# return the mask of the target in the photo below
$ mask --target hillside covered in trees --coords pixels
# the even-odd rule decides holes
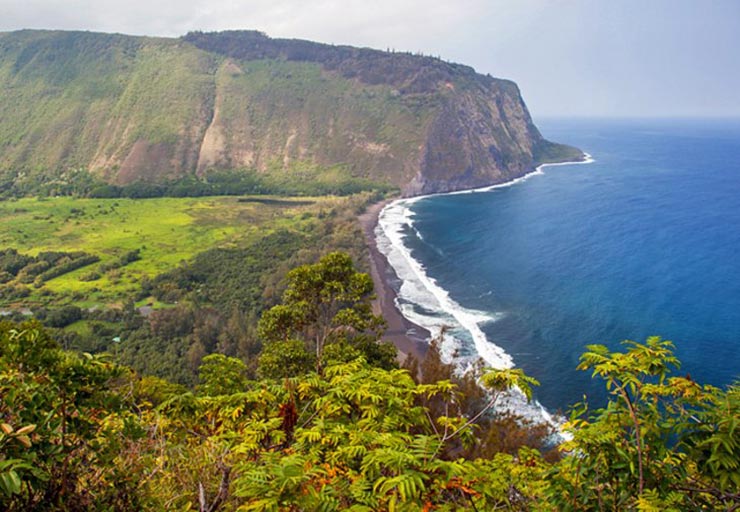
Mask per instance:
[[[263,344],[253,371],[241,359],[220,354],[203,357],[195,385],[187,387],[135,372],[112,361],[111,354],[94,355],[64,351],[38,323],[0,323],[0,504],[4,510],[240,510],[244,511],[313,510],[733,510],[739,508],[740,390],[736,384],[723,391],[674,374],[678,366],[671,342],[652,337],[644,343],[624,342],[624,352],[610,352],[602,345],[587,346],[579,367],[605,383],[611,400],[603,407],[575,404],[563,437],[554,437],[548,426],[530,424],[498,406],[507,392],[530,394],[537,381],[516,370],[480,369],[476,375],[457,376],[432,345],[424,361],[410,361],[398,369],[393,348],[382,344],[383,321],[370,310],[372,284],[345,253],[336,252],[291,270],[279,302],[261,315],[257,332]]]
[[[546,141],[536,129],[515,83],[478,74],[472,68],[425,56],[272,38],[255,31],[196,33],[173,39],[81,32],[27,30],[0,34],[0,190],[35,194],[53,184],[55,190],[96,183],[96,194],[112,194],[104,185],[125,186],[140,184],[126,194],[152,194],[155,189],[141,186],[185,181],[171,193],[192,193],[193,183],[215,172],[236,171],[245,177],[239,187],[253,193],[311,181],[327,189],[367,189],[370,184],[400,189],[407,195],[496,184],[532,171],[538,163],[582,159],[580,150]]]

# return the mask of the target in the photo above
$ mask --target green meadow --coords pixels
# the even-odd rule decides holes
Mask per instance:
[[[73,302],[81,306],[108,306],[120,304],[138,290],[142,278],[152,277],[191,259],[198,253],[214,247],[232,247],[247,246],[277,229],[307,230],[317,222],[317,214],[342,200],[329,197],[296,199],[261,197],[238,197],[123,199],[31,198],[0,202],[0,249],[15,248],[18,252],[34,256],[44,251],[83,252],[100,257],[100,261],[36,285],[28,285],[32,295],[22,300],[22,304],[40,304]],[[124,265],[116,264],[125,254],[139,250],[140,259]],[[12,304],[0,302],[4,308]]]

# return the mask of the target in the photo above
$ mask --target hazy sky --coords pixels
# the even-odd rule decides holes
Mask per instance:
[[[740,116],[740,0],[536,0],[459,0],[453,1],[403,0],[0,0],[0,31],[33,28],[77,29],[147,35],[178,36],[190,30],[258,29],[274,37],[304,38],[329,43],[418,51],[474,66],[480,72],[517,81],[533,116]]]

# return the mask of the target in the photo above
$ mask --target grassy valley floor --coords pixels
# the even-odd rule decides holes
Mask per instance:
[[[73,303],[81,307],[116,306],[137,291],[143,278],[151,278],[193,258],[196,254],[215,247],[245,247],[279,229],[305,232],[315,228],[320,216],[348,199],[329,197],[292,199],[293,198],[251,197],[161,198],[139,200],[125,199],[27,198],[0,203],[0,249],[12,248],[23,254],[35,256],[46,251],[72,252],[81,251],[99,257],[99,261],[82,267],[44,282],[20,282],[14,278],[0,286],[27,287],[28,296],[21,299],[0,299],[0,307],[5,308],[55,303]],[[138,259],[126,263],[125,256],[136,250]]]

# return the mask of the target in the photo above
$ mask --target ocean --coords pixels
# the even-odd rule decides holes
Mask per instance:
[[[654,334],[673,341],[682,364],[680,371],[703,383],[725,386],[740,377],[740,120],[547,120],[537,124],[547,139],[580,147],[594,158],[589,164],[547,166],[518,181],[485,191],[431,196],[394,202],[382,212],[377,232],[378,244],[401,280],[397,304],[406,318],[437,333],[444,327],[443,355],[463,370],[481,357],[492,367],[519,366],[541,383],[534,396],[547,411],[565,411],[585,396],[593,407],[603,405],[607,397],[603,383],[575,369],[585,346],[596,342],[617,350],[622,340],[642,341]]]

